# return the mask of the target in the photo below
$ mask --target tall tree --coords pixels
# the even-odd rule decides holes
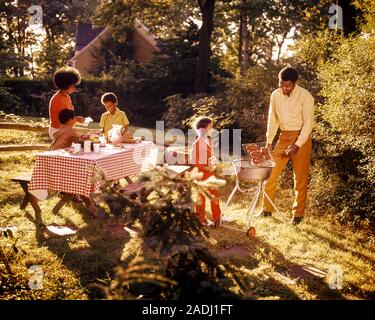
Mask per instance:
[[[361,22],[363,31],[366,32],[373,34],[375,33],[375,0],[355,0],[354,3],[355,7],[362,12],[363,17]]]
[[[17,76],[24,76],[30,61],[27,50],[29,46],[35,43],[35,39],[34,35],[29,28],[29,19],[30,17],[27,10],[31,5],[31,0],[20,0],[16,2],[12,1],[2,1],[0,4],[0,24],[4,33],[4,44],[9,54],[15,58],[16,63],[9,68],[9,74]]]
[[[214,15],[215,5],[219,2],[227,4],[233,0],[200,0],[192,1],[176,0],[172,1],[168,0],[130,0],[114,1],[102,0],[101,4],[98,8],[94,20],[96,23],[110,26],[116,38],[124,41],[124,27],[133,27],[133,23],[135,18],[139,19],[155,34],[161,39],[171,37],[173,37],[177,30],[187,25],[191,18],[202,21],[199,33],[199,51],[195,81],[195,92],[202,92],[207,90],[209,70],[209,62],[211,54],[211,38],[214,27]]]
[[[199,52],[195,85],[195,93],[205,92],[207,90],[208,80],[208,73],[209,61],[211,53],[211,36],[213,31],[214,25],[214,18],[215,0],[197,0],[202,14],[202,25],[199,31]]]
[[[34,2],[43,8],[43,28],[45,32],[45,38],[40,41],[40,49],[37,55],[37,62],[39,75],[46,76],[50,75],[59,67],[65,64],[72,55],[73,49],[73,41],[75,36],[76,26],[78,21],[85,16],[85,10],[88,4],[83,0],[40,0]]]

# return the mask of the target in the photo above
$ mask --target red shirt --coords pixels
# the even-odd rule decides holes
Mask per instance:
[[[59,112],[64,109],[68,109],[74,111],[74,107],[72,103],[71,99],[69,95],[63,93],[59,90],[51,99],[50,101],[49,108],[50,126],[57,129],[60,128],[61,124],[58,117],[59,116]]]
[[[212,147],[211,139],[209,138],[198,137],[192,145],[192,154],[191,163],[196,166],[199,170],[204,173],[203,179],[206,179],[213,174],[209,171],[205,168],[211,166],[211,161],[215,155],[214,156],[214,151]]]

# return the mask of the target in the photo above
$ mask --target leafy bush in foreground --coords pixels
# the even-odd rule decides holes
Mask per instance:
[[[183,177],[172,177],[165,168],[157,168],[157,170],[143,176],[142,180],[146,186],[138,193],[134,193],[127,196],[107,185],[101,198],[102,203],[106,204],[112,214],[121,215],[127,218],[128,226],[137,230],[141,237],[143,254],[147,255],[148,261],[153,260],[153,264],[145,264],[138,256],[125,267],[118,270],[114,285],[106,289],[110,297],[129,298],[141,295],[145,298],[180,299],[192,296],[219,299],[237,297],[229,289],[233,283],[225,275],[226,267],[218,264],[217,260],[208,249],[205,243],[208,238],[208,232],[201,224],[194,212],[192,195],[196,190],[210,196],[206,189],[217,187],[226,182],[219,180],[197,181],[201,174],[195,170]]]

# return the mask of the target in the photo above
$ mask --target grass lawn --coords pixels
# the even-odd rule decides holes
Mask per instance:
[[[4,130],[0,129],[1,138],[0,141],[0,145],[21,144],[34,144],[39,143],[46,144],[50,144],[50,139],[47,133],[31,133],[26,131],[16,130]],[[146,140],[155,140],[158,134],[163,134],[165,133],[153,128],[147,128],[129,125],[129,130],[133,132],[137,136],[146,134],[151,136],[150,138],[146,137]],[[75,128],[79,132],[83,134],[89,131],[99,131],[100,127],[98,122],[92,122],[86,127],[78,124]],[[37,122],[41,121],[42,118],[35,117],[23,116],[21,118],[27,121]],[[174,141],[173,135],[171,136],[165,136],[165,142],[169,144]],[[144,130],[148,131],[145,134]]]
[[[293,194],[291,187],[285,187],[279,190],[277,205],[282,212],[282,216],[276,215],[272,218],[255,218],[253,223],[257,233],[255,240],[248,240],[243,232],[223,228],[210,230],[211,238],[210,247],[221,262],[230,263],[234,271],[231,276],[235,278],[237,285],[231,289],[247,298],[266,299],[375,299],[375,254],[374,250],[375,238],[370,230],[356,230],[350,227],[341,225],[332,216],[322,212],[315,211],[311,204],[304,221],[300,226],[294,227],[282,221],[290,218],[288,211],[292,204]],[[137,251],[138,239],[127,234],[117,234],[110,231],[110,227],[120,222],[121,218],[110,218],[102,220],[94,220],[80,204],[66,205],[57,216],[51,212],[59,198],[55,195],[40,204],[42,211],[41,217],[36,217],[30,205],[23,212],[18,208],[23,196],[20,186],[11,182],[11,178],[32,171],[35,156],[34,152],[2,152],[0,158],[0,227],[13,226],[17,227],[18,246],[27,252],[12,255],[10,261],[11,268],[18,278],[18,287],[9,286],[5,280],[0,286],[0,299],[92,299],[103,298],[102,291],[92,285],[103,282],[108,283],[115,266],[120,264]],[[226,213],[237,220],[230,225],[244,228],[246,224],[245,210],[250,201],[243,196],[239,195],[234,198]],[[40,142],[42,138],[39,134],[0,130],[1,144]],[[33,265],[42,266],[44,275],[43,290],[28,290],[28,268]],[[55,237],[45,231],[45,225],[67,225],[78,228],[77,234],[67,237]],[[340,267],[343,273],[343,290],[334,290],[329,288],[329,270],[334,266]],[[222,207],[233,186],[233,181],[221,190]],[[311,271],[312,266],[315,270],[315,276]],[[0,263],[0,271],[4,267]]]

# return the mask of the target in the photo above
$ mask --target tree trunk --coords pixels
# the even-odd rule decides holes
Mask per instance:
[[[250,33],[248,23],[248,18],[246,15],[244,18],[244,27],[243,25],[244,33],[244,60],[243,67],[245,72],[248,68],[250,64],[250,47],[249,49],[250,43]]]
[[[199,32],[199,52],[195,85],[195,92],[198,93],[207,91],[208,81],[209,61],[211,53],[210,45],[211,41],[211,35],[213,30],[214,24],[214,14],[215,0],[198,0],[199,5],[202,13],[202,25]]]
[[[280,42],[278,41],[277,40],[278,50],[276,63],[279,63],[281,54],[282,46],[283,46],[286,39],[288,33],[286,32],[285,31],[283,35],[282,33],[282,37]]]
[[[343,0],[336,0],[336,4],[341,6],[343,10],[343,24],[344,32],[345,36],[348,36],[353,33],[358,33],[360,30],[358,22],[357,24],[357,19],[361,17],[361,12],[357,9],[356,9],[354,5],[351,1]]]
[[[243,10],[241,7],[240,18],[239,36],[239,42],[238,57],[238,61],[240,69],[240,73],[242,74],[243,70],[242,71],[243,67]]]

